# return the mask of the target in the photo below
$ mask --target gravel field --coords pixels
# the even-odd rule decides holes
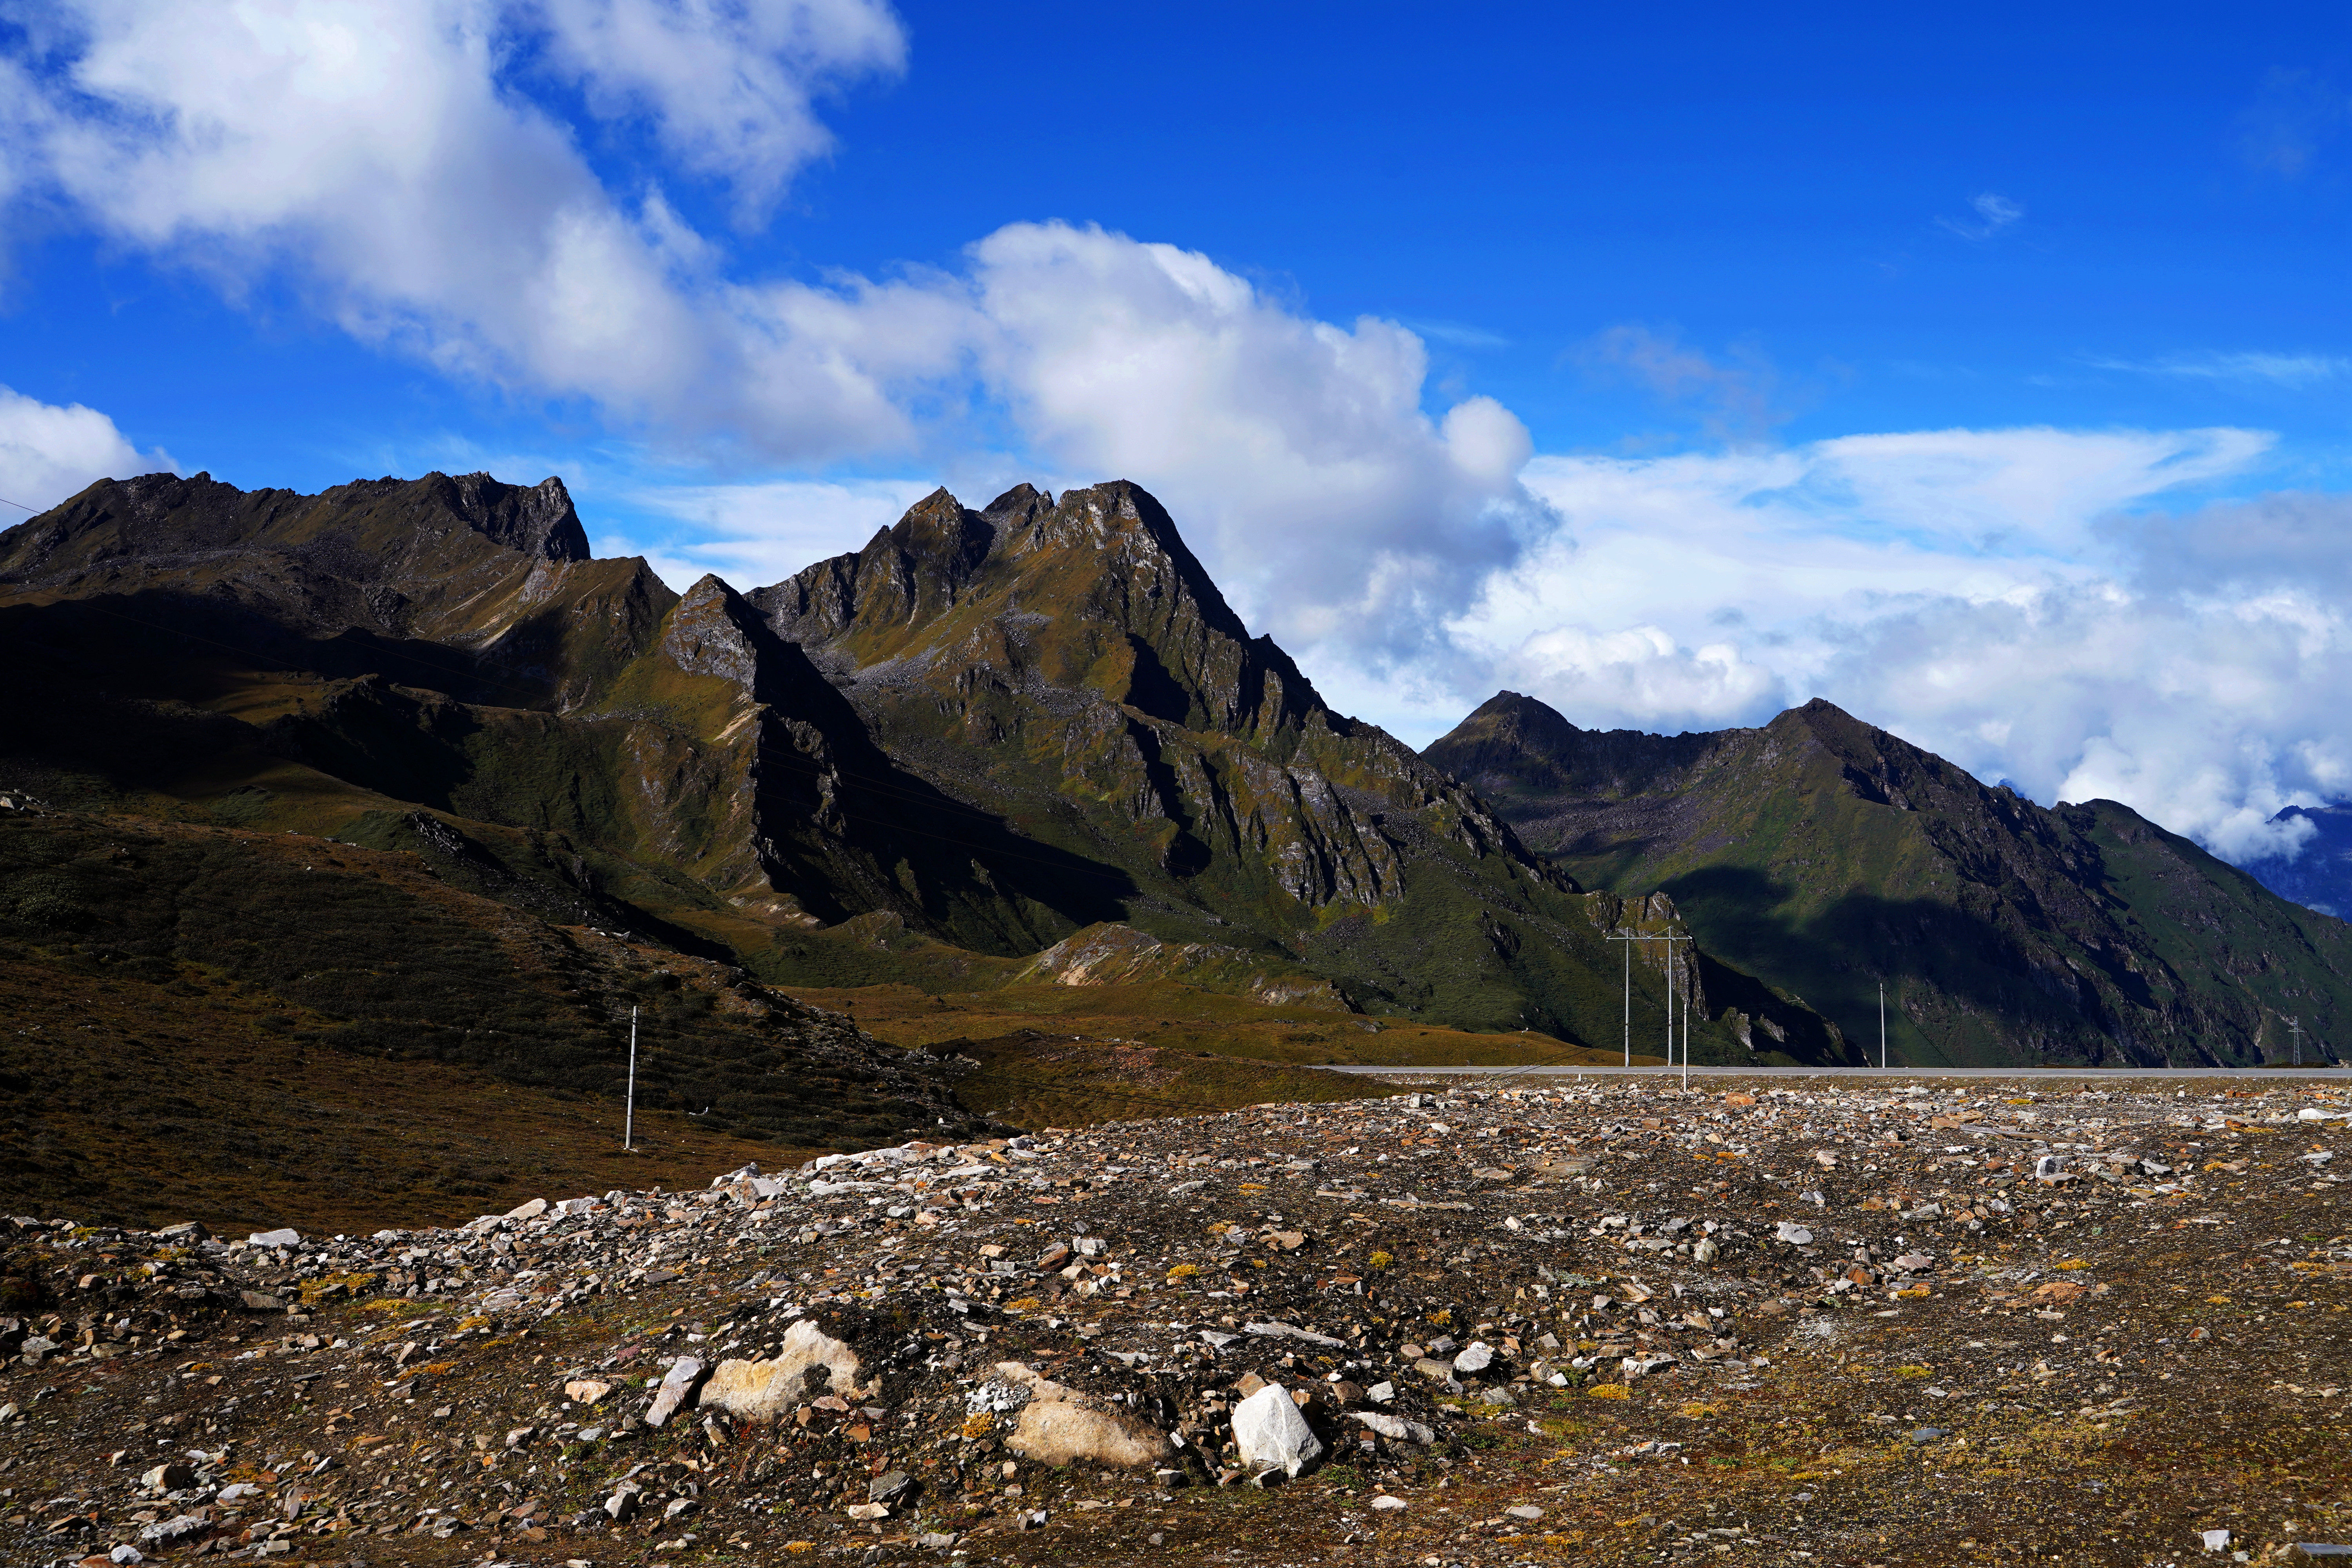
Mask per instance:
[[[1451,1089],[830,1157],[792,1173],[726,1173],[699,1191],[547,1197],[458,1229],[214,1238],[189,1226],[149,1233],[16,1218],[0,1280],[0,1542],[15,1563],[269,1558],[304,1563],[1469,1563],[2278,1562],[2352,1536],[2344,1407],[2352,1243],[2337,1199],[2350,1091],[2311,1082],[1693,1081],[1643,1078]]]

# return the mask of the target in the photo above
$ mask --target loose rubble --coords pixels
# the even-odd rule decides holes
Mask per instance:
[[[2352,1536],[2343,1444],[2352,1242],[2336,1210],[2348,1093],[2333,1086],[1902,1089],[1887,1084],[1702,1092],[1598,1081],[1536,1089],[1462,1090],[831,1156],[788,1174],[745,1166],[695,1192],[551,1195],[454,1229],[316,1237],[284,1226],[226,1239],[187,1224],[147,1233],[23,1216],[8,1222],[0,1340],[0,1542],[24,1564],[251,1557],[345,1563],[641,1562],[695,1556],[1026,1563],[1057,1552],[1110,1563],[1182,1553],[1253,1563],[1284,1552],[1439,1564],[1697,1560],[1737,1549],[1760,1561],[1955,1562],[2064,1550],[2070,1561],[2186,1562],[2212,1531],[2258,1557]]]

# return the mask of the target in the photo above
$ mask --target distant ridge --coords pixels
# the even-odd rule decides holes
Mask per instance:
[[[1916,1065],[2053,1061],[2190,1065],[2286,1060],[2294,1016],[2305,1040],[2352,1045],[2352,926],[2286,901],[2252,877],[2109,800],[2044,809],[1818,700],[1758,728],[1674,736],[1581,730],[1539,700],[1503,691],[1423,753],[1485,795],[1528,844],[1589,886],[1625,893],[1668,891],[1706,943],[1729,963],[1803,997],[1856,1040],[1875,1041],[1878,982],[1885,980],[1894,1056]]]

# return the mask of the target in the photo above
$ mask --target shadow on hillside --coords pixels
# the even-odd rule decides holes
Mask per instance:
[[[1911,1021],[1904,1004],[1928,1004],[1930,1011],[2013,1020],[2002,1029],[2012,1048],[2027,1056],[2085,1053],[2161,1066],[2162,1055],[2137,1043],[2132,1028],[2116,1016],[2115,1002],[2152,1008],[2157,1002],[2145,979],[2103,953],[2098,975],[2057,974],[2028,958],[2011,931],[1952,906],[1926,899],[1891,899],[1860,891],[1844,894],[1810,919],[1798,920],[1788,910],[1799,889],[1748,868],[1709,868],[1675,879],[1664,885],[1704,943],[1732,963],[1772,976],[1834,1021],[1852,1041],[1874,1043],[1878,1037],[1878,982],[1887,984],[1887,1030],[1895,1055],[1924,1062],[1958,1058],[1966,1045],[1942,1029],[1931,1034]]]

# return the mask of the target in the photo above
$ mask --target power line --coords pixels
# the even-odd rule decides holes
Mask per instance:
[[[37,514],[44,509],[36,508],[4,498],[0,498],[0,503],[16,507]]]

